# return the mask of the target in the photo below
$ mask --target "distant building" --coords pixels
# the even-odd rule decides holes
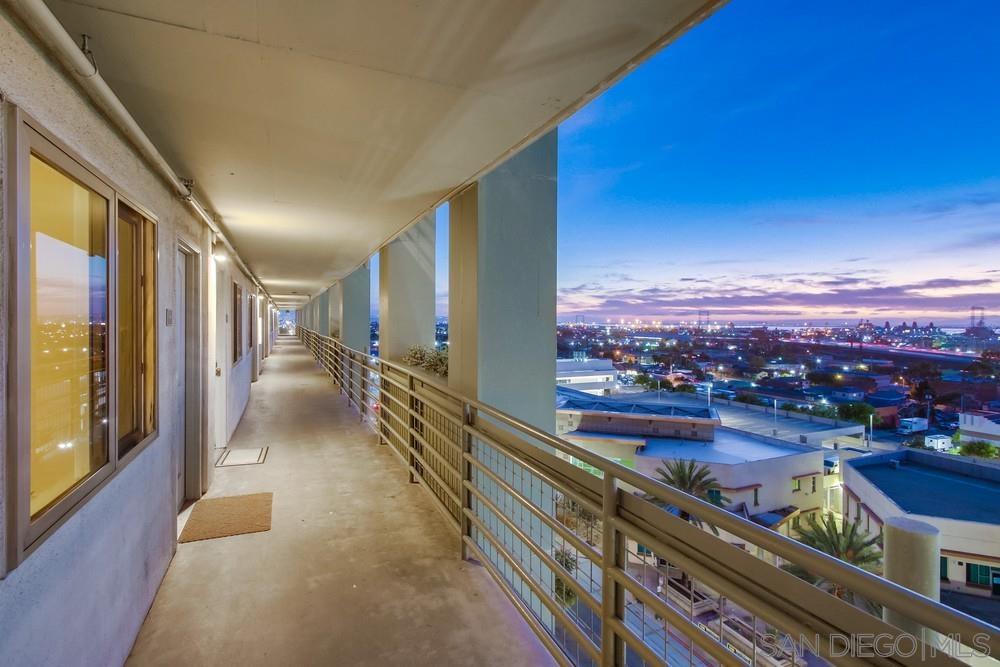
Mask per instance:
[[[556,359],[556,386],[567,386],[580,391],[596,395],[608,395],[617,391],[619,387],[619,371],[613,367],[613,362],[609,359]]]
[[[856,458],[846,462],[843,469],[844,514],[873,534],[879,534],[886,518],[905,515],[936,526],[941,532],[940,576],[942,589],[1000,598],[1000,467],[977,463],[963,458],[917,450],[907,449],[889,453]]]
[[[557,388],[557,434],[573,443],[653,477],[664,460],[694,460],[709,467],[721,486],[720,494],[730,499],[727,508],[753,521],[786,534],[798,527],[802,515],[825,508],[827,496],[826,466],[823,449],[723,427],[715,408],[593,399],[567,388]]]
[[[959,417],[959,433],[961,442],[980,441],[985,441],[1000,447],[1000,413],[985,413],[962,413]]]

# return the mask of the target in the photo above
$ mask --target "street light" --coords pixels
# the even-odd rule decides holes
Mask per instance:
[[[710,381],[708,384],[708,390],[707,394],[708,402],[708,407],[711,407],[712,390],[713,386],[714,383]]]
[[[874,433],[873,432],[873,423],[874,413],[869,415],[870,426],[869,431],[868,448],[870,449],[873,438]]]

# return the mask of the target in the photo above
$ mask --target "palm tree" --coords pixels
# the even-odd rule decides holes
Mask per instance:
[[[655,471],[661,482],[687,494],[714,505],[721,507],[729,503],[730,499],[722,494],[720,485],[707,465],[699,464],[694,460],[679,460],[662,460],[663,466],[657,467]],[[672,510],[676,510],[680,518],[700,528],[704,525],[699,518],[680,508],[661,503],[665,507]],[[712,532],[718,534],[717,528],[709,523]],[[651,497],[647,498],[656,501],[657,499]]]
[[[799,541],[819,551],[862,569],[876,574],[880,573],[882,561],[881,535],[871,536],[861,528],[859,523],[850,521],[845,518],[839,521],[833,514],[827,513],[820,522],[813,513],[807,516],[806,525],[799,529]],[[856,596],[854,592],[835,582],[829,582],[809,572],[798,564],[788,563],[782,567],[798,577],[828,591],[835,596],[852,604],[873,608],[873,604]]]

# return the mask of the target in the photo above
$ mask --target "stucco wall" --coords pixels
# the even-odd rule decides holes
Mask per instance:
[[[158,340],[158,437],[0,582],[0,655],[4,664],[29,665],[118,665],[125,659],[174,552],[176,527],[175,466],[172,449],[181,441],[174,382],[175,370],[176,328],[165,325],[165,308],[174,303],[174,265],[179,237],[202,252],[203,272],[209,271],[208,231],[110,126],[19,25],[0,6],[0,94],[26,112],[119,187],[122,192],[153,212],[158,222],[157,328]],[[9,285],[5,259],[0,249],[1,284]],[[0,319],[7,310],[6,289],[0,292]],[[6,326],[0,326],[0,342],[6,350]],[[0,225],[7,226],[6,211],[0,211]],[[6,413],[5,395],[0,411]]]
[[[232,261],[214,262],[217,285],[217,297],[216,326],[218,333],[215,364],[222,374],[213,378],[217,388],[216,400],[213,405],[218,422],[214,444],[216,448],[225,447],[233,435],[248,404],[251,381],[253,353],[246,348],[250,333],[247,323],[248,294],[252,292],[253,285],[245,274]],[[241,313],[243,320],[242,338],[243,354],[237,363],[233,364],[233,283],[242,286],[243,306]]]

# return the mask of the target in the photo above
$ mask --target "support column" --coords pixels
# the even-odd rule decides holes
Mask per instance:
[[[451,200],[450,207],[449,334],[449,385],[550,433],[555,431],[556,283],[556,230],[557,130],[552,130]]]
[[[435,216],[430,213],[381,250],[379,261],[380,317],[379,338],[379,355],[388,360],[399,360],[411,346],[420,345],[433,348],[435,344],[435,276],[434,267],[435,245]]]
[[[883,527],[884,577],[889,580],[934,600],[940,600],[940,530],[934,526],[921,521],[900,516],[887,519]],[[926,641],[934,641],[934,635],[908,617],[905,609],[897,610],[885,608],[883,612],[884,620],[909,633]]]
[[[340,319],[341,339],[344,344],[351,348],[368,353],[370,346],[370,323],[371,319],[370,306],[370,268],[367,263],[340,281],[341,291],[341,308]]]
[[[316,329],[320,335],[326,336],[330,335],[329,319],[330,303],[329,290],[322,292],[317,298],[317,306]]]
[[[327,313],[326,313],[329,336],[339,338],[341,334],[341,285],[339,281],[326,290],[327,300]]]

